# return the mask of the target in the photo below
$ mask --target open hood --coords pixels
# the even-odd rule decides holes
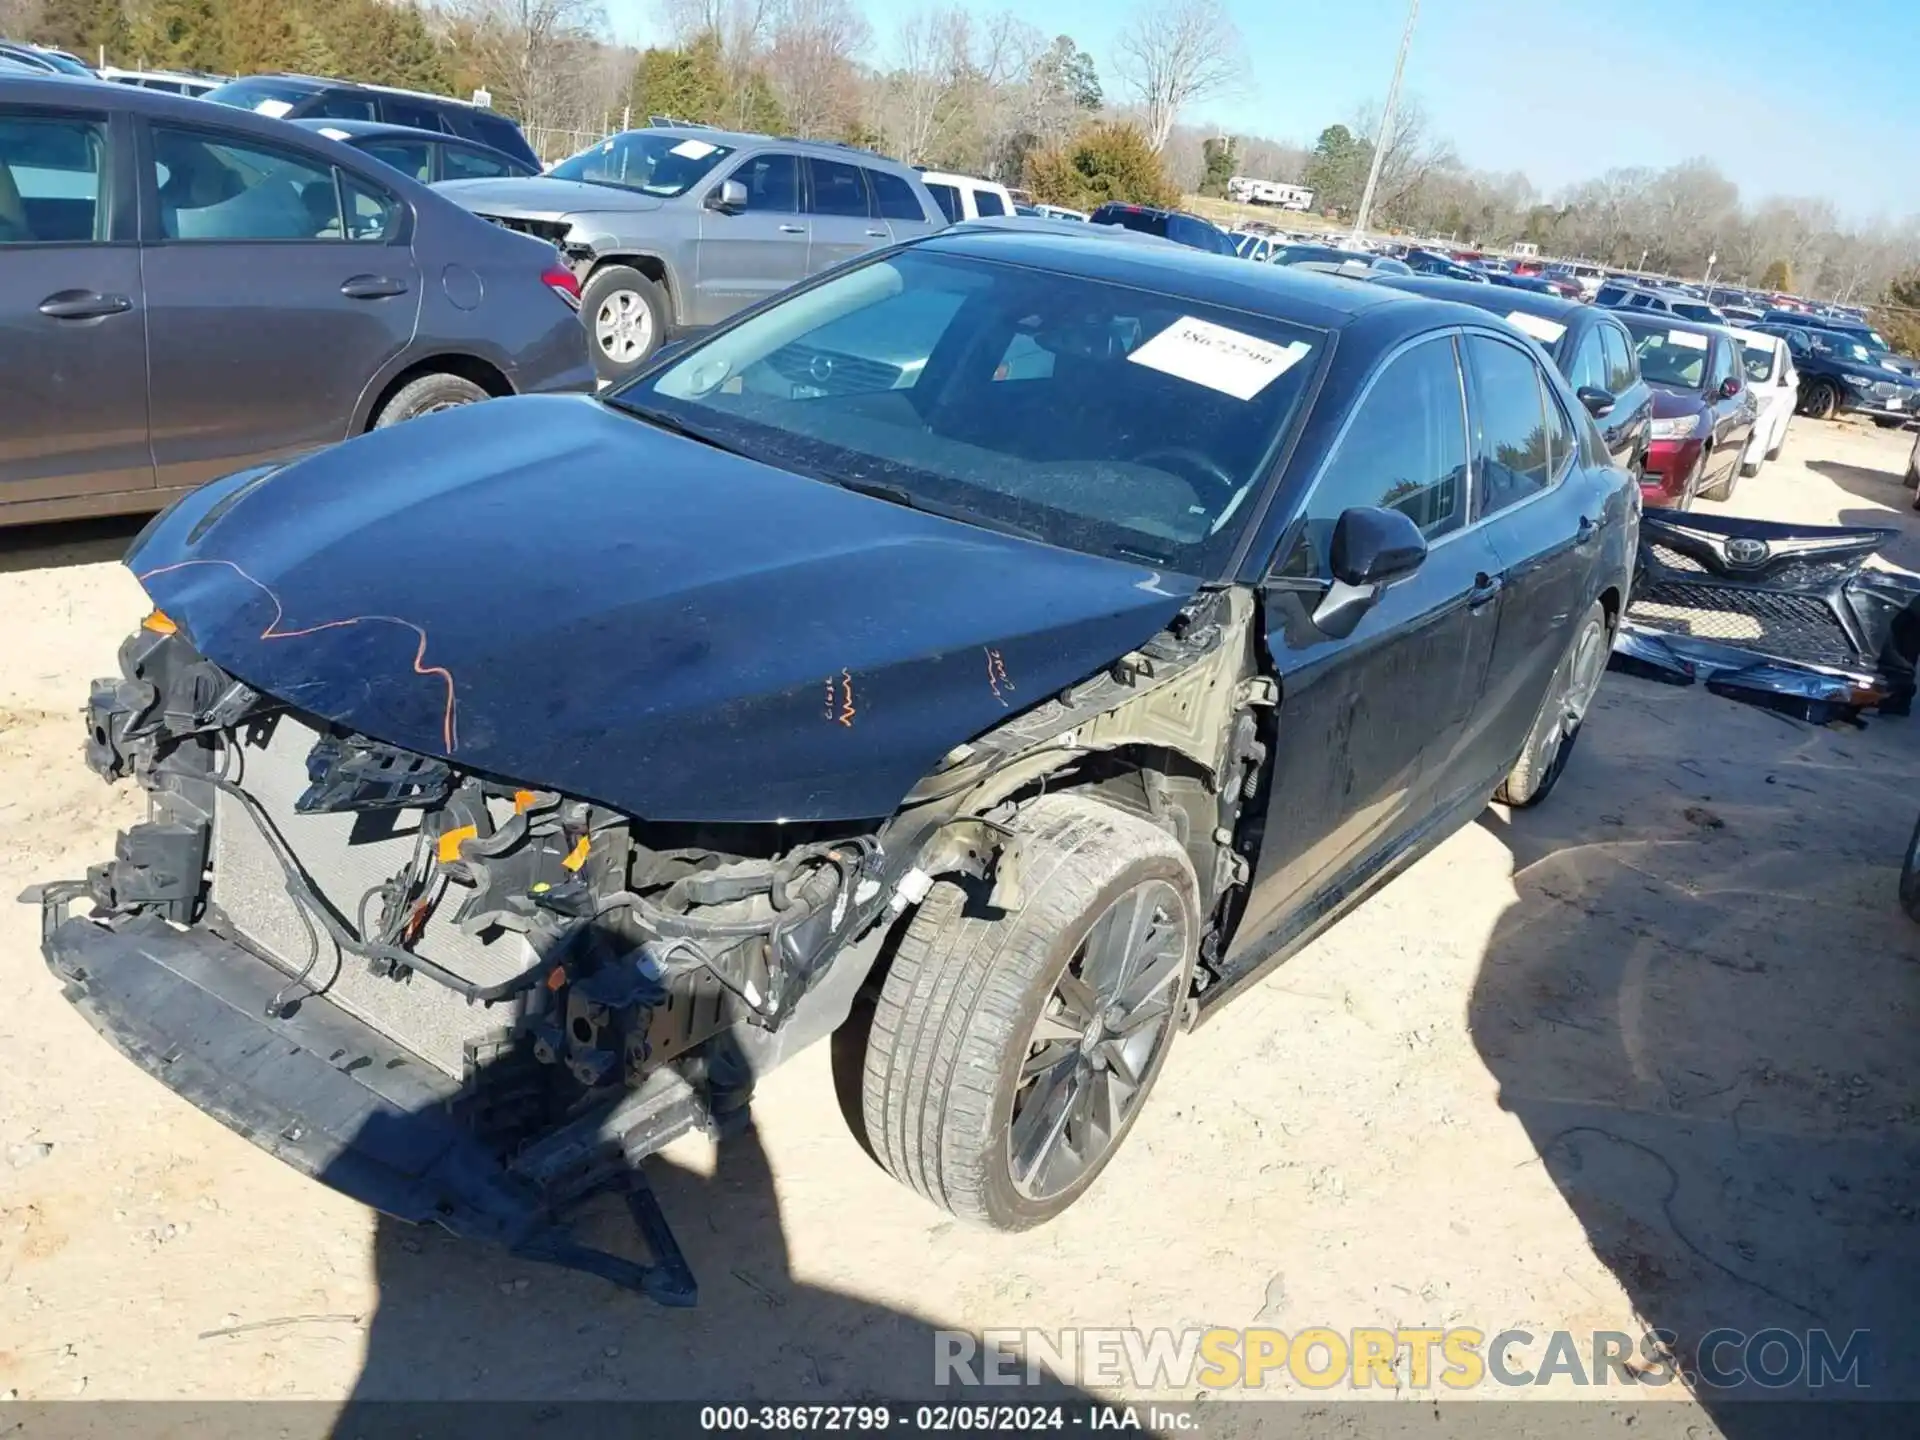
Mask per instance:
[[[606,212],[634,213],[658,210],[663,203],[661,198],[618,187],[539,176],[444,181],[432,187],[462,207],[479,214],[523,218],[543,218]]]
[[[886,815],[946,751],[1106,665],[1160,631],[1198,587],[1193,579],[1010,537],[844,490],[675,436],[581,396],[490,400],[379,431],[278,470],[244,472],[189,495],[147,528],[126,561],[155,601],[205,655],[256,689],[360,733],[527,786],[555,789],[651,820],[869,819]]]

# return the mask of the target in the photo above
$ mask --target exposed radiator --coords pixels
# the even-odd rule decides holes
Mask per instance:
[[[312,926],[313,940],[285,886],[283,873],[246,806],[228,793],[218,792],[213,829],[211,898],[235,928],[292,975],[304,968],[316,942],[320,953],[308,980],[312,988],[451,1076],[463,1075],[465,1042],[499,1032],[511,1022],[510,1006],[474,1004],[419,973],[401,981],[374,975],[360,957],[342,953],[317,921]],[[293,805],[307,786],[306,755],[320,733],[290,714],[278,715],[265,745],[240,743],[232,778],[256,800],[334,909],[356,928],[361,897],[407,866],[413,853],[420,811],[301,815]],[[432,914],[413,950],[476,985],[492,986],[521,975],[533,966],[537,957],[520,933],[495,928],[480,938],[462,933],[451,920],[467,890],[453,885]],[[510,802],[500,801],[496,823],[511,816]]]

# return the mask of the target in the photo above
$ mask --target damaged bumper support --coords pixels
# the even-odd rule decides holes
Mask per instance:
[[[648,1152],[709,1120],[697,1092],[669,1070],[660,1082],[605,1106],[505,1163],[472,1134],[470,1109],[485,1099],[428,1066],[320,996],[268,1017],[286,977],[279,969],[198,927],[177,928],[151,916],[116,930],[87,919],[60,919],[66,898],[47,893],[47,961],[76,1010],[116,1049],[169,1088],[277,1158],[384,1214],[506,1248],[524,1257],[586,1271],[670,1305],[691,1305],[697,1295],[693,1278],[627,1146]],[[643,1264],[586,1247],[574,1239],[563,1217],[570,1204],[602,1188],[616,1171],[653,1261]]]
[[[1815,527],[1651,508],[1643,513],[1634,592],[1613,649],[1615,667],[1680,685],[1703,681],[1713,692],[1819,723],[1873,708],[1887,714],[1908,714],[1915,688],[1915,659],[1920,653],[1920,579],[1865,566],[1899,532],[1882,528]]]

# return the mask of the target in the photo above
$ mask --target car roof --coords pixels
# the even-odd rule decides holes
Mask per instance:
[[[450,135],[442,131],[378,121],[321,117],[301,117],[289,122],[322,134],[335,132],[357,138],[392,135],[397,138],[418,138],[459,145],[464,148],[493,148],[461,136]]]
[[[1006,187],[1001,182],[959,173],[934,170],[917,170],[923,181],[928,182],[969,185],[987,188],[992,190],[1005,191]]]
[[[1690,320],[1662,312],[1615,310],[1615,318],[1632,330],[1635,321],[1643,322],[1650,329],[1678,331],[1697,334],[1712,338],[1726,339],[1730,333],[1729,327],[1706,322]]]
[[[1075,275],[1279,318],[1323,330],[1342,330],[1363,319],[1377,322],[1388,333],[1411,333],[1482,317],[1459,306],[1397,291],[1375,283],[1306,272],[1290,267],[1252,265],[1235,256],[1215,254],[1177,245],[1118,245],[1077,225],[1042,232],[1034,220],[1019,227],[972,224],[947,228],[915,243],[915,247]]]
[[[1516,311],[1570,326],[1584,316],[1598,316],[1608,312],[1598,311],[1583,302],[1564,298],[1553,293],[1432,276],[1387,274],[1375,283],[1436,299],[1472,305],[1483,310],[1504,314]]]

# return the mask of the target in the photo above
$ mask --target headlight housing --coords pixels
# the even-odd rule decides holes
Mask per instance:
[[[1655,418],[1651,424],[1650,438],[1657,440],[1672,440],[1689,438],[1696,434],[1700,426],[1702,416],[1694,415],[1681,417]]]

